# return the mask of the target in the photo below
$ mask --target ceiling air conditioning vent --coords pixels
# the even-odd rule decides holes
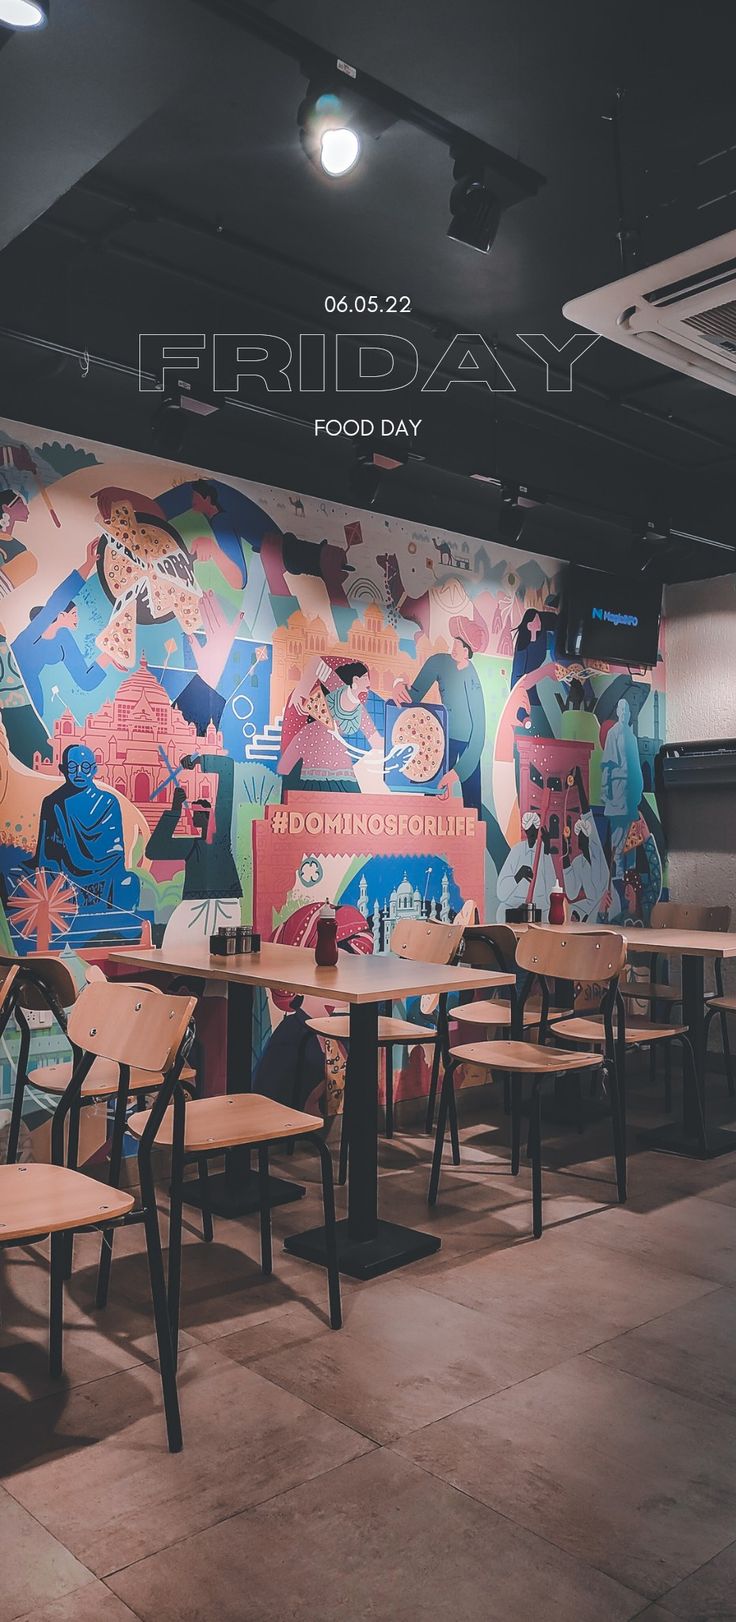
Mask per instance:
[[[639,353],[642,357],[653,360],[731,394],[736,393],[736,230],[566,303],[562,312],[570,320]]]

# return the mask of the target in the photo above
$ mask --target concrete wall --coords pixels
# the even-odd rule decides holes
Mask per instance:
[[[666,589],[666,639],[668,682],[666,738],[671,742],[736,737],[736,574],[706,581],[686,583]],[[670,793],[663,808],[669,844],[670,892],[673,900],[715,904],[730,901],[735,912],[732,927],[736,927],[736,792],[729,789],[681,790]],[[728,977],[733,985],[736,978],[732,969]]]

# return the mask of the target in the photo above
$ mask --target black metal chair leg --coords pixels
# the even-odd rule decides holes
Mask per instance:
[[[428,1135],[432,1133],[434,1122],[434,1116],[439,1079],[439,1072],[441,1057],[441,1041],[439,1040],[435,1043],[430,1086],[427,1101],[427,1106],[425,1120],[425,1130]]]
[[[63,1298],[67,1251],[67,1233],[51,1233],[50,1248],[50,1313],[49,1336],[49,1370],[51,1378],[60,1378],[62,1374],[63,1310]]]
[[[454,1084],[454,1073],[453,1082],[448,1101],[448,1113],[453,1164],[456,1166],[460,1164],[460,1152],[458,1126],[456,1094]]]
[[[78,1167],[81,1114],[82,1105],[80,1096],[73,1101],[69,1114],[69,1119],[67,1153],[67,1166],[75,1171]],[[65,1256],[65,1278],[70,1279],[73,1268],[73,1255],[74,1237],[73,1233],[69,1233],[64,1236]]]
[[[450,1100],[454,1093],[454,1074],[457,1062],[451,1062],[445,1069],[443,1076],[435,1136],[435,1141],[428,1193],[428,1205],[435,1206],[437,1199],[443,1150]]]
[[[173,1453],[180,1452],[183,1444],[176,1375],[176,1366],[169,1318],[158,1215],[155,1200],[155,1191],[149,1157],[139,1151],[139,1168],[143,1203],[148,1265],[157,1342],[169,1451]]]
[[[530,1101],[530,1120],[532,1171],[533,1229],[534,1239],[540,1238],[543,1230],[542,1217],[542,1178],[541,1155],[541,1087],[539,1081],[534,1080]]]
[[[202,1236],[205,1243],[212,1243],[214,1236],[213,1219],[209,1199],[209,1168],[207,1156],[200,1156],[197,1161],[198,1178],[200,1190],[202,1221]]]
[[[520,1150],[522,1103],[522,1082],[520,1076],[511,1076],[510,1081],[511,1097],[511,1125],[512,1129],[511,1150],[511,1167],[512,1175],[518,1176],[520,1163]],[[507,1076],[507,1086],[509,1080]]]
[[[393,1050],[390,1045],[385,1048],[385,1134],[387,1139],[392,1139],[394,1135],[394,1096],[393,1073]]]
[[[122,1066],[115,1109],[111,1145],[109,1175],[108,1181],[111,1187],[119,1187],[121,1174],[130,1074],[128,1069]],[[108,1225],[102,1232],[96,1298],[96,1305],[100,1310],[107,1305],[115,1228]]]
[[[294,1070],[294,1081],[292,1091],[292,1107],[296,1110],[300,1110],[303,1093],[303,1070],[307,1046],[311,1032],[306,1028],[298,1046]],[[290,1156],[294,1154],[296,1140],[292,1137],[286,1145],[286,1154]]]
[[[611,1102],[612,1129],[618,1198],[620,1203],[625,1203],[627,1196],[626,1126],[622,1111],[622,1103],[615,1063],[607,1062],[602,1067],[605,1074]]]
[[[734,1097],[736,1093],[736,1087],[734,1080],[728,1025],[728,1019],[725,1011],[721,1011],[720,1018],[723,1048],[729,1097]]]
[[[346,1186],[348,1174],[350,1095],[350,1057],[348,1049],[346,1064],[344,1089],[338,1174],[338,1182],[340,1186]]]
[[[664,1101],[666,1113],[670,1113],[672,1109],[672,1083],[671,1060],[671,1042],[665,1042],[664,1067]],[[652,1044],[653,1050],[657,1044]]]
[[[332,1164],[328,1147],[323,1139],[312,1135],[312,1141],[316,1143],[321,1162],[325,1242],[327,1265],[330,1314],[331,1327],[335,1330],[341,1329],[342,1323],[341,1292],[340,1286]]]
[[[273,1270],[272,1259],[271,1214],[269,1191],[269,1153],[267,1144],[260,1144],[258,1150],[259,1195],[261,1247],[261,1267],[264,1275],[271,1275]]]
[[[175,1370],[178,1362],[178,1352],[181,1282],[183,1188],[186,1102],[184,1092],[177,1086],[173,1100],[173,1111],[174,1115],[172,1141],[169,1240],[167,1295],[171,1345]]]
[[[21,1033],[17,1066],[6,1157],[6,1163],[13,1164],[17,1159],[27,1076],[27,1068],[30,1046],[30,1031],[24,1020],[18,1018]]]

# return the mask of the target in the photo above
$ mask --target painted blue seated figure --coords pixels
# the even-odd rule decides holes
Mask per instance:
[[[141,925],[136,913],[140,897],[140,880],[126,869],[121,809],[116,796],[95,782],[96,760],[90,748],[76,743],[65,748],[60,765],[65,782],[42,801],[34,866],[63,873],[76,890],[77,914],[69,931],[69,941],[80,946],[86,941],[105,939],[139,939]]]

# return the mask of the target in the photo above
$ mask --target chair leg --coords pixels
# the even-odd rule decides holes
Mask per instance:
[[[260,1144],[258,1150],[259,1198],[260,1209],[261,1265],[263,1275],[271,1275],[273,1270],[272,1259],[271,1210],[269,1192],[269,1153],[267,1144]]]
[[[346,1063],[340,1146],[338,1176],[338,1182],[340,1186],[346,1186],[348,1175],[349,1135],[350,1129],[349,1121],[350,1111],[350,1054],[348,1048]]]
[[[456,1096],[453,1076],[453,1085],[450,1092],[448,1103],[448,1112],[453,1165],[460,1165],[460,1152],[458,1128]]]
[[[627,1196],[626,1124],[622,1109],[622,1101],[615,1063],[605,1063],[602,1067],[605,1074],[611,1101],[611,1116],[618,1199],[620,1203],[625,1203]]]
[[[671,1052],[671,1043],[665,1042],[664,1067],[665,1071],[664,1080],[664,1103],[666,1112],[671,1114],[672,1106]],[[656,1049],[656,1044],[652,1044],[652,1050]]]
[[[200,1189],[202,1220],[202,1236],[205,1243],[212,1243],[214,1236],[213,1220],[209,1200],[209,1168],[207,1156],[200,1156],[197,1161],[198,1178]]]
[[[303,1069],[310,1032],[306,1028],[298,1046],[294,1070],[294,1079],[291,1102],[293,1108],[297,1110],[301,1109]],[[296,1139],[292,1138],[286,1143],[286,1155],[293,1156],[295,1149]]]
[[[437,1202],[443,1148],[451,1097],[454,1097],[454,1075],[457,1061],[452,1061],[444,1070],[441,1090],[433,1156],[428,1193],[428,1204],[433,1207]]]
[[[541,1086],[538,1080],[534,1080],[530,1101],[530,1124],[532,1171],[533,1229],[534,1239],[540,1238],[543,1230],[542,1215],[541,1121]]]
[[[335,1330],[341,1329],[342,1323],[341,1294],[339,1272],[332,1163],[328,1147],[322,1138],[312,1135],[312,1141],[316,1143],[321,1162],[325,1240],[328,1280],[330,1316],[331,1327]]]
[[[427,1101],[427,1106],[425,1120],[425,1130],[428,1135],[432,1133],[434,1122],[434,1116],[439,1079],[439,1071],[441,1056],[441,1043],[439,1039],[435,1044],[430,1085]]]
[[[385,1134],[387,1139],[392,1139],[394,1135],[394,1097],[393,1074],[393,1049],[389,1044],[385,1050]]]
[[[172,1140],[169,1243],[167,1293],[170,1335],[175,1370],[178,1362],[179,1323],[180,1317],[184,1157],[186,1100],[181,1088],[177,1088],[174,1094],[173,1104],[174,1118]]]
[[[728,1027],[728,1020],[725,1011],[721,1011],[720,1018],[723,1050],[725,1062],[729,1097],[734,1097],[736,1090],[734,1079]]]
[[[10,1124],[6,1158],[6,1164],[14,1164],[17,1158],[27,1075],[27,1067],[30,1045],[30,1032],[24,1021],[22,1027]]]
[[[62,1374],[63,1310],[63,1297],[68,1247],[66,1233],[52,1233],[50,1241],[50,1315],[49,1338],[49,1370],[51,1378],[60,1378]]]
[[[78,1169],[80,1129],[82,1103],[78,1097],[71,1106],[69,1117],[67,1157],[67,1164],[69,1168],[74,1170]],[[72,1275],[73,1265],[73,1257],[74,1235],[70,1232],[64,1236],[65,1254],[65,1278],[69,1279]]]
[[[512,1175],[519,1176],[522,1105],[522,1085],[521,1076],[515,1076],[505,1078],[507,1087],[510,1079],[511,1099],[511,1126],[512,1130],[511,1149],[511,1167]]]
[[[121,1075],[116,1102],[110,1153],[109,1186],[117,1188],[120,1183],[127,1108],[129,1095],[129,1071]],[[97,1309],[103,1309],[107,1304],[115,1229],[112,1225],[102,1230],[96,1299]]]
[[[183,1446],[177,1387],[176,1368],[167,1303],[162,1251],[154,1184],[150,1166],[150,1159],[139,1152],[139,1164],[145,1227],[148,1264],[169,1450],[173,1453],[180,1452]]]

